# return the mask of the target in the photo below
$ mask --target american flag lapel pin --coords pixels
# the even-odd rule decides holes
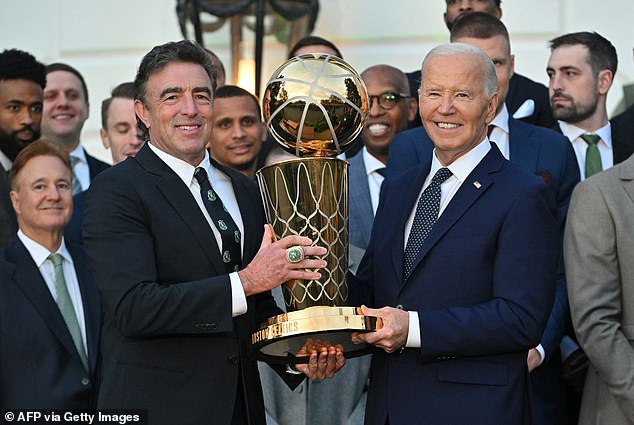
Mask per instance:
[[[473,182],[473,184],[478,190],[481,186],[481,183],[480,182],[476,180],[476,181]]]

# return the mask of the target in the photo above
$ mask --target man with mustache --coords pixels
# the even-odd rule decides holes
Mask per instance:
[[[13,160],[24,147],[39,137],[42,112],[43,89],[46,83],[45,66],[40,63],[29,53],[15,49],[11,49],[0,52],[0,246],[5,245],[17,230],[17,221],[9,197],[10,186],[7,173],[11,168]]]
[[[550,41],[551,53],[546,70],[549,77],[549,91],[551,106],[555,117],[558,121],[558,128],[571,142],[576,154],[582,180],[597,172],[608,168],[628,158],[634,151],[634,140],[619,137],[614,132],[608,118],[606,103],[607,95],[616,73],[618,60],[615,47],[606,39],[595,32],[579,32],[562,35]]]

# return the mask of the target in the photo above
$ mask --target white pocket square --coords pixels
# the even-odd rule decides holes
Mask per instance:
[[[527,99],[515,112],[512,118],[519,119],[531,116],[535,111],[535,101],[532,99]]]

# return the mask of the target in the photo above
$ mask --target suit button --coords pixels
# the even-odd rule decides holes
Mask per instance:
[[[403,305],[401,304],[399,304],[395,307],[398,309],[403,310]]]
[[[238,356],[234,354],[235,355],[230,355],[228,358],[229,362],[233,364],[237,364],[238,362]]]
[[[90,384],[90,380],[88,378],[84,377],[83,379],[82,377],[81,384],[84,386],[88,386]]]

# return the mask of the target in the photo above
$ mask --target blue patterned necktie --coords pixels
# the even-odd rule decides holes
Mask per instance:
[[[73,196],[83,191],[83,189],[81,183],[77,177],[76,173],[75,172],[75,167],[80,161],[80,159],[76,157],[71,156],[70,159],[71,159],[72,179],[72,188],[71,186],[72,194]]]
[[[447,168],[440,168],[433,177],[430,184],[423,192],[418,202],[414,219],[404,254],[403,276],[406,280],[411,273],[417,256],[424,242],[437,220],[439,215],[440,208],[441,188],[441,184],[452,175],[451,171]]]
[[[49,254],[49,260],[53,263],[54,269],[56,296],[56,302],[69,331],[85,370],[89,371],[88,359],[85,351],[80,328],[74,307],[71,300],[67,287],[63,271],[63,257],[59,254]]]
[[[205,169],[201,167],[197,167],[194,172],[194,176],[200,185],[201,195],[204,204],[215,226],[221,235],[222,243],[222,260],[225,265],[225,270],[229,273],[240,270],[241,264],[241,234],[237,226],[218,195],[211,186]]]

